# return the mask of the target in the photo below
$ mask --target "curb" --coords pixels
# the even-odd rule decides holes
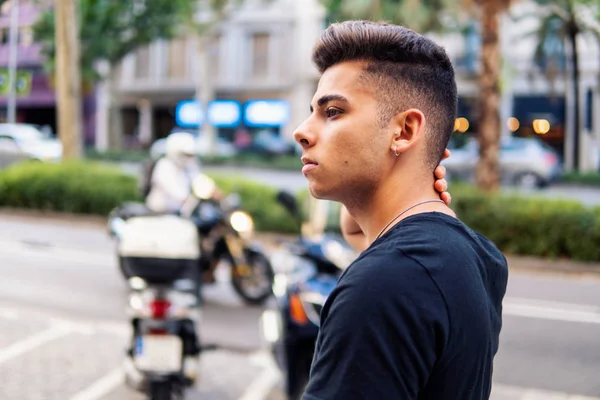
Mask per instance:
[[[567,259],[547,259],[528,256],[512,255],[506,255],[510,270],[540,273],[552,273],[585,276],[594,276],[600,278],[600,262],[584,262]],[[13,220],[46,224],[55,224],[76,226],[95,227],[106,229],[107,218],[102,216],[75,214],[60,212],[5,208],[0,208],[0,219]],[[255,236],[257,240],[276,246],[283,241],[294,239],[295,235],[264,232],[257,232]]]
[[[567,259],[557,259],[555,260],[525,256],[505,255],[509,266],[509,270],[525,271],[539,273],[553,273],[586,276],[594,276],[600,278],[600,262],[584,262]]]
[[[74,214],[62,212],[35,210],[4,208],[3,206],[0,210],[0,219],[5,220],[17,220],[25,222],[31,222],[45,224],[54,224],[78,226],[89,226],[106,228],[107,222],[107,217],[92,215]]]

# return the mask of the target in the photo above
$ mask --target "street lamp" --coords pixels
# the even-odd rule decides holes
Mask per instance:
[[[10,0],[10,32],[9,43],[8,84],[9,93],[8,91],[7,112],[7,123],[16,123],[16,87],[17,53],[17,49],[18,43],[17,39],[18,27],[19,5],[19,0]]]

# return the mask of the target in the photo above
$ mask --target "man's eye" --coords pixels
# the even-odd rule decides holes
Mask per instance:
[[[341,111],[337,109],[333,108],[329,108],[331,109],[327,109],[325,113],[328,118],[331,118],[336,116],[342,113],[341,112]]]

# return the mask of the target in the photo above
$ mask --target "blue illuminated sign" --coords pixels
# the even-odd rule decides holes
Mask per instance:
[[[246,103],[244,113],[244,122],[249,127],[277,127],[288,124],[290,117],[290,107],[288,102],[283,100],[254,100]]]
[[[239,125],[242,119],[242,112],[240,103],[234,100],[216,100],[209,103],[207,112],[208,116],[208,120],[210,124],[216,127],[235,127]]]
[[[176,107],[175,113],[175,117],[177,126],[184,128],[192,128],[197,127],[203,124],[205,120],[204,112],[202,108],[198,102],[194,100],[186,100],[178,103]]]

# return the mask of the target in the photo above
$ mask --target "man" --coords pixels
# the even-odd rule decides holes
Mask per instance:
[[[361,252],[367,248],[369,244],[367,239],[364,233],[356,221],[352,217],[344,206],[342,206],[340,212],[340,229],[343,237],[356,251]],[[439,194],[441,199],[448,205],[451,203],[451,195],[447,191],[446,170],[444,166],[439,165],[434,171],[434,175],[437,179],[434,183],[434,188]],[[451,154],[449,150],[446,148],[443,158],[448,158]]]
[[[151,172],[150,185],[150,190],[146,199],[146,206],[154,212],[164,213],[177,213],[191,194],[191,190],[193,179],[202,172],[196,157],[196,141],[191,134],[181,132],[169,135],[165,140],[165,156],[158,160]]]
[[[311,114],[297,129],[293,136],[303,149],[303,170],[313,197],[341,202],[363,233],[365,249],[353,264],[346,269],[322,310],[321,325],[305,400],[360,399],[480,400],[490,398],[493,359],[498,349],[502,305],[507,283],[508,268],[505,257],[489,240],[465,226],[439,196],[434,187],[434,170],[441,160],[454,126],[457,104],[457,92],[453,68],[444,48],[404,27],[364,21],[350,21],[331,25],[321,36],[314,49],[313,60],[322,75],[311,106]]]
[[[146,201],[146,206],[151,210],[158,213],[178,213],[192,192],[192,182],[198,175],[202,173],[200,164],[197,158],[197,144],[195,139],[191,134],[183,132],[169,134],[165,141],[165,156],[158,160],[151,171],[150,188]],[[202,259],[203,283],[215,283],[214,272],[225,249],[225,241],[221,239],[216,242],[214,251],[209,260]],[[222,200],[224,196],[222,191],[217,188],[212,196],[216,200]]]

